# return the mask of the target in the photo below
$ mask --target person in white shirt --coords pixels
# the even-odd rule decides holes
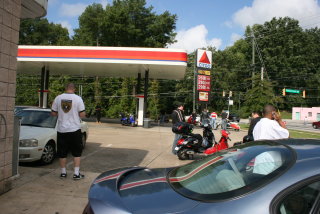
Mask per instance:
[[[260,140],[264,139],[266,140],[277,139],[281,139],[288,138],[289,136],[289,132],[286,128],[286,124],[282,121],[281,117],[276,111],[275,107],[271,105],[266,105],[264,108],[263,113],[264,117],[256,124],[254,128],[253,133],[254,140]]]
[[[214,129],[216,129],[216,125],[217,113],[213,111],[210,116],[211,116],[211,127]]]
[[[68,83],[65,89],[65,93],[57,96],[54,101],[52,105],[52,109],[51,116],[58,116],[57,137],[57,155],[59,159],[61,170],[60,178],[67,178],[66,165],[67,160],[66,158],[69,151],[73,154],[74,167],[74,172],[73,179],[78,180],[85,177],[80,172],[80,159],[82,152],[82,142],[81,129],[80,118],[85,117],[85,107],[83,101],[81,97],[75,94],[75,85],[72,83]]]

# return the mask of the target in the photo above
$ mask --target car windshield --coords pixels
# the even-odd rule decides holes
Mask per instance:
[[[20,114],[18,113],[24,109],[29,108],[26,106],[15,106],[14,110],[14,114],[16,115]]]
[[[214,154],[203,159],[174,169],[169,172],[168,179],[172,187],[179,193],[194,200],[207,201],[211,201],[224,200],[239,196],[259,188],[278,176],[290,167],[296,159],[292,150],[283,145],[270,141],[250,143]]]
[[[20,116],[21,118],[21,125],[24,126],[31,126],[47,128],[55,128],[57,120],[57,117],[52,117],[49,111],[43,111],[23,110],[18,113],[19,118]]]

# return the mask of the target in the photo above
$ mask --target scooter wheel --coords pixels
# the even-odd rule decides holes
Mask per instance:
[[[187,149],[182,149],[178,151],[177,154],[178,158],[181,160],[185,160],[189,159],[189,155],[187,153]]]

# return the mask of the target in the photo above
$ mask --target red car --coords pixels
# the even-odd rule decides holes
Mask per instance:
[[[313,122],[312,125],[313,128],[316,129],[320,127],[320,121],[316,121],[318,122]]]

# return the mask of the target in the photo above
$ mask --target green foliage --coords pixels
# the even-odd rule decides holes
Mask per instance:
[[[166,45],[174,42],[175,33],[174,32],[176,20],[176,15],[172,15],[167,11],[159,15],[152,11],[154,7],[146,7],[146,3],[145,0],[114,0],[112,5],[107,5],[105,9],[102,8],[101,4],[95,4],[88,6],[84,12],[79,18],[79,28],[75,30],[75,34],[73,38],[75,44],[87,45],[108,46],[144,47],[165,47]]]
[[[148,92],[150,95],[149,94],[148,105],[148,113],[150,114],[150,118],[154,119],[158,119],[160,114],[159,109],[160,106],[159,101],[159,83],[157,80],[153,80],[150,82],[150,86]]]
[[[70,40],[68,30],[59,24],[49,23],[46,18],[39,18],[35,19],[22,19],[20,25],[19,44],[22,45],[66,45],[70,44]]]
[[[18,74],[16,80],[16,94],[17,94],[15,102],[16,106],[17,105],[38,106],[40,104],[38,102],[39,98],[38,91],[40,88],[40,77],[38,76],[30,76],[26,77],[20,74]]]
[[[257,77],[253,78],[254,83],[253,88],[248,90],[245,96],[245,100],[243,109],[248,115],[253,111],[261,111],[261,113],[263,109],[266,104],[270,104],[276,106],[278,105],[278,103],[282,102],[281,98],[280,98],[274,95],[273,86],[271,82],[266,80],[261,80]]]

